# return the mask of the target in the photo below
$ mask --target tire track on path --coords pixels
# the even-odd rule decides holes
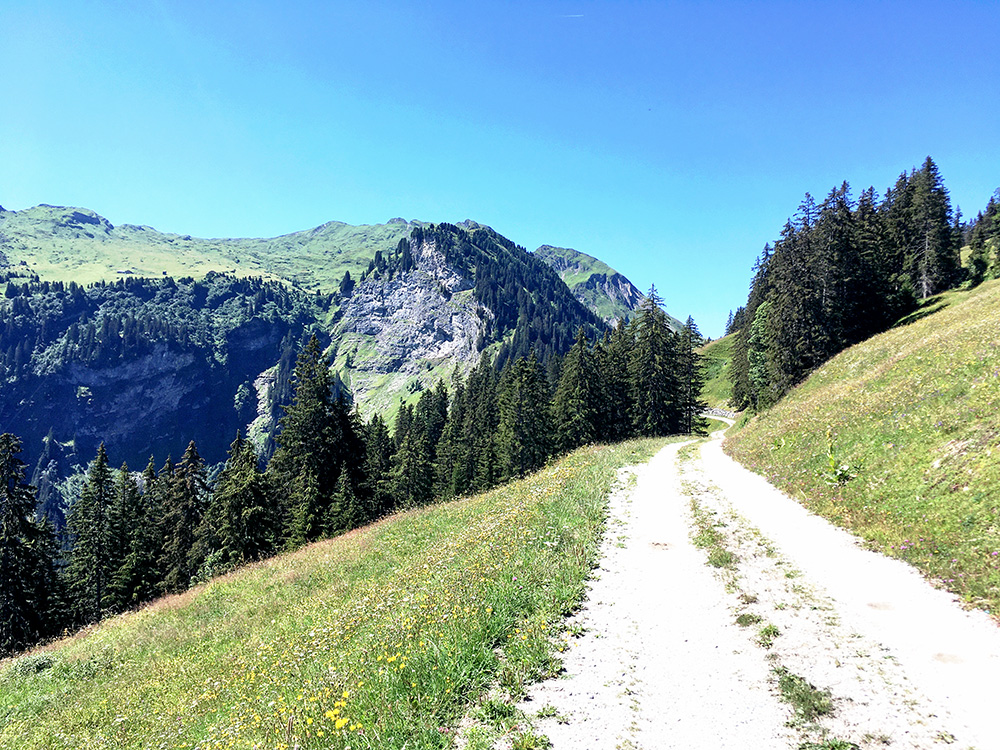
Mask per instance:
[[[1000,748],[996,706],[1000,676],[1000,632],[988,617],[962,611],[947,594],[935,590],[906,565],[863,550],[851,535],[806,512],[800,505],[723,455],[718,434],[687,462],[677,460],[682,444],[667,445],[648,465],[635,468],[635,488],[611,497],[608,528],[585,608],[569,622],[569,632],[579,634],[564,657],[565,677],[534,686],[520,708],[529,716],[541,710],[551,718],[535,719],[536,727],[551,739],[554,750],[657,750],[669,748],[933,748],[950,746],[983,750]],[[776,666],[785,667],[832,696],[833,715],[805,722],[780,700]],[[740,558],[736,570],[712,573],[704,553],[692,544],[691,498],[713,517],[726,545]],[[781,634],[769,651],[758,645],[755,628],[740,628],[735,621],[740,612],[776,625]]]

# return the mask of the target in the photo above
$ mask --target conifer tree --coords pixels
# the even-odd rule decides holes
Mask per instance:
[[[327,534],[334,535],[360,527],[371,520],[369,510],[354,485],[354,479],[346,464],[341,470],[330,507],[327,525]]]
[[[113,598],[118,606],[129,608],[150,600],[159,593],[161,577],[157,562],[163,543],[154,509],[157,477],[152,455],[142,477],[142,490],[133,498],[133,488],[139,489],[131,476],[120,472],[117,485],[118,499],[123,506],[135,499],[134,508],[129,516],[123,511],[119,517],[121,525],[127,528],[127,533],[119,535],[119,539],[127,536],[127,546],[123,548],[124,558],[115,573],[110,586]],[[123,464],[122,471],[127,471]]]
[[[619,441],[630,437],[632,433],[632,395],[629,378],[629,353],[633,344],[631,330],[624,322],[619,322],[615,329],[609,332],[596,350],[597,368],[599,375],[599,397],[600,415],[599,419],[602,439],[609,441]]]
[[[561,377],[553,398],[553,414],[558,448],[564,452],[597,440],[598,435],[600,414],[598,403],[599,394],[596,388],[596,369],[585,331],[582,326],[578,331],[574,344],[563,359]]]
[[[505,368],[499,382],[498,405],[499,423],[497,431],[497,449],[500,466],[500,478],[505,479],[522,476],[541,467],[552,453],[552,426],[546,382],[532,350],[529,357],[519,359]]]
[[[278,447],[268,466],[267,474],[273,491],[283,500],[281,513],[286,522],[283,541],[288,549],[319,538],[323,532],[329,507],[341,468],[337,456],[340,427],[334,414],[334,403],[329,362],[321,350],[318,339],[313,335],[297,359],[293,378],[295,389],[291,405],[284,407],[285,415],[280,419],[281,431],[276,438]]]
[[[701,399],[701,392],[704,385],[704,374],[701,357],[696,350],[702,343],[702,338],[693,318],[689,316],[682,331],[674,337],[678,347],[677,358],[680,387],[678,398],[681,411],[681,431],[690,434],[706,434],[707,422],[701,413],[708,407]]]
[[[99,621],[112,603],[109,590],[109,584],[115,572],[113,547],[115,542],[112,511],[115,498],[114,483],[103,442],[92,463],[80,495],[70,509],[67,518],[67,528],[71,542],[70,560],[66,570],[67,585],[74,600],[78,619],[85,623]]]
[[[191,441],[175,469],[164,497],[167,503],[164,518],[164,541],[161,558],[164,591],[175,592],[187,589],[203,561],[199,551],[194,548],[195,534],[207,506],[208,498],[207,478],[204,462],[198,453],[195,443]]]
[[[631,353],[629,368],[633,410],[633,423],[637,436],[659,436],[678,433],[682,428],[680,393],[676,343],[666,315],[661,306],[662,301],[653,286],[643,301],[634,322],[635,345]]]
[[[375,413],[363,431],[365,446],[365,472],[367,485],[365,492],[370,499],[371,510],[370,515],[371,519],[377,519],[393,511],[392,497],[389,490],[388,483],[394,444],[385,422],[379,415]]]
[[[448,413],[436,451],[437,461],[435,468],[435,495],[441,498],[451,498],[464,492],[463,478],[464,474],[463,469],[467,463],[468,448],[463,437],[466,401],[464,384],[456,372]]]
[[[960,274],[960,262],[951,227],[952,213],[947,191],[936,165],[928,156],[921,169],[914,174],[911,181],[913,187],[910,217],[914,235],[906,263],[906,268],[915,287],[923,299],[950,287],[958,282]]]
[[[391,464],[390,479],[391,492],[397,508],[414,508],[428,503],[433,498],[434,477],[433,466],[429,460],[429,447],[426,434],[421,430],[411,429],[404,437],[399,449],[393,456]]]
[[[25,483],[26,467],[17,455],[22,451],[20,439],[9,433],[0,434],[0,655],[8,655],[33,644],[51,628],[46,616],[52,611],[50,597],[54,594],[53,545],[45,539],[46,529],[51,536],[51,526],[42,526],[34,521],[34,489]]]
[[[259,460],[254,446],[238,432],[230,447],[227,462],[217,478],[208,507],[198,527],[194,544],[195,557],[204,561],[199,577],[213,575],[249,562],[265,558],[274,551],[279,530],[276,507],[259,468]]]

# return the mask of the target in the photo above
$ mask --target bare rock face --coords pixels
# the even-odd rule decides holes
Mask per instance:
[[[383,410],[408,388],[429,387],[441,374],[440,367],[457,365],[467,368],[476,364],[480,356],[479,347],[485,320],[493,314],[479,305],[472,296],[473,282],[453,268],[432,242],[411,242],[414,269],[391,276],[375,275],[358,284],[341,311],[341,316],[332,334],[334,369],[345,374],[355,400],[366,407],[365,411]]]

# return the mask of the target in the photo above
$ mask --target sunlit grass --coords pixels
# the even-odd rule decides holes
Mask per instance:
[[[708,344],[699,351],[703,358],[703,364],[705,380],[701,395],[702,399],[708,406],[727,409],[732,395],[732,385],[730,373],[731,349],[736,336],[732,334]]]
[[[606,495],[621,465],[646,460],[663,441],[639,441],[612,447],[584,448],[526,479],[473,498],[414,511],[227,576],[50,646],[45,656],[31,655],[0,667],[0,746],[10,748],[439,748],[450,746],[458,720],[490,684],[500,684],[512,695],[552,668],[550,637],[554,624],[579,601],[603,523]]]
[[[856,532],[877,549],[911,563],[967,601],[1000,616],[1000,304],[1000,281],[992,281],[974,290],[950,293],[933,302],[935,311],[839,354],[768,412],[759,416],[727,443],[727,451],[804,502],[811,509]],[[839,484],[830,476],[831,456],[836,467],[845,467]]]

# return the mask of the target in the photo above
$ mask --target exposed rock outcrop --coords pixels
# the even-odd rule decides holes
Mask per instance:
[[[430,385],[441,375],[440,368],[468,367],[478,362],[485,319],[492,314],[477,304],[472,295],[472,281],[453,268],[432,242],[410,243],[414,269],[390,276],[374,275],[358,284],[342,309],[340,319],[333,332],[335,369],[343,373],[356,401],[365,406],[365,412],[385,410],[393,394]],[[378,393],[374,402],[372,396],[377,387]]]

